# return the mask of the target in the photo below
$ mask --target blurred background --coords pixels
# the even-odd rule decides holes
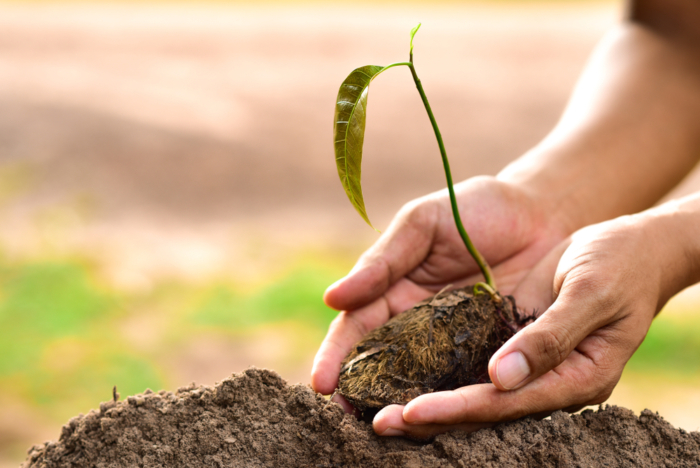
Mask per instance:
[[[0,467],[16,466],[31,445],[58,437],[62,423],[110,398],[113,384],[124,397],[148,388],[173,390],[188,383],[211,384],[252,365],[274,369],[291,382],[307,382],[313,356],[334,314],[320,299],[325,287],[345,274],[377,236],[355,213],[338,183],[332,150],[331,122],[338,85],[354,67],[406,60],[409,30],[420,21],[424,24],[416,43],[416,63],[444,136],[457,181],[477,174],[494,174],[541,139],[555,123],[594,43],[622,16],[622,1],[353,3],[352,8],[338,2],[200,3],[15,2],[0,3]],[[368,211],[376,226],[385,229],[394,212],[409,199],[443,188],[444,181],[434,137],[409,75],[394,69],[372,85],[363,172]],[[656,322],[609,402],[639,411],[648,406],[684,430],[700,430],[700,295],[690,290],[675,299]],[[695,173],[675,193],[699,188]]]

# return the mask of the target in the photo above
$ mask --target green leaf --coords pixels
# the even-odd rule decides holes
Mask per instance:
[[[420,23],[410,31],[410,54],[412,54],[413,50],[413,40],[415,35],[418,31],[421,26],[421,23]]]
[[[336,102],[334,121],[334,136],[335,154],[338,173],[344,189],[350,201],[365,221],[373,227],[367,216],[362,193],[361,182],[361,162],[366,120],[366,110],[369,85],[373,78],[387,68],[385,67],[370,65],[354,69],[343,82],[340,87]]]

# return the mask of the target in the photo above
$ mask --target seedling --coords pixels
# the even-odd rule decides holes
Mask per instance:
[[[518,329],[531,321],[532,317],[520,315],[512,296],[503,298],[497,291],[490,267],[471,241],[460,218],[449,164],[441,134],[413,62],[413,41],[420,24],[411,31],[409,61],[382,66],[370,65],[354,69],[341,85],[337,98],[334,123],[336,163],[341,182],[350,201],[365,221],[372,227],[366,212],[361,185],[361,164],[369,85],[378,75],[391,68],[408,67],[434,130],[443,163],[453,216],[458,231],[468,251],[479,267],[485,279],[474,286],[447,292],[448,286],[433,297],[396,316],[366,335],[345,358],[340,369],[338,392],[354,405],[366,419],[371,419],[378,410],[390,404],[404,404],[419,395],[435,391],[449,390],[467,385],[489,382],[488,363],[491,357]]]
[[[350,201],[363,219],[372,227],[364,203],[361,184],[361,164],[366,123],[366,114],[369,85],[375,78],[388,69],[396,67],[408,67],[432,125],[439,148],[447,183],[452,211],[457,229],[468,251],[479,267],[485,279],[485,283],[477,283],[474,287],[474,294],[481,294],[483,289],[488,292],[494,300],[500,301],[492,272],[487,262],[473,244],[463,225],[458,209],[449,163],[440,130],[414,65],[413,52],[413,40],[421,25],[420,23],[411,30],[410,38],[409,61],[393,63],[386,66],[367,65],[353,70],[343,82],[340,87],[336,102],[334,121],[334,141],[336,162],[339,176],[344,189]]]

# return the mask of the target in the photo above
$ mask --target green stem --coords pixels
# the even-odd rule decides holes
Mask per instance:
[[[484,294],[483,290],[484,291],[489,294],[492,300],[496,303],[501,303],[502,299],[499,297],[498,292],[489,285],[482,282],[477,282],[473,287],[473,292],[474,296],[481,295],[479,294]]]
[[[378,74],[381,73],[386,70],[397,66],[406,66],[410,67],[412,65],[411,62],[396,62],[398,63],[393,63],[384,67]]]
[[[419,93],[423,102],[433,128],[438,143],[446,177],[452,211],[458,231],[467,249],[478,265],[484,277],[486,282],[493,290],[497,290],[490,267],[486,261],[470,240],[461,220],[454,191],[452,178],[450,168],[441,134],[420,80],[417,75],[413,62],[413,55],[411,50],[408,66],[410,70]],[[402,66],[407,63],[401,63]]]

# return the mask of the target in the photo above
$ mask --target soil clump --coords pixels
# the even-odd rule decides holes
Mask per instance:
[[[375,435],[370,425],[344,413],[340,407],[303,385],[287,385],[275,372],[252,368],[224,380],[213,387],[191,385],[174,392],[145,392],[122,401],[109,401],[101,404],[99,409],[72,419],[63,428],[59,440],[32,447],[23,467],[149,467],[164,466],[198,468],[203,467],[429,467],[700,467],[700,434],[675,429],[656,414],[646,410],[638,417],[628,410],[612,406],[572,415],[556,411],[549,420],[537,421],[527,418],[469,434],[456,432],[440,435],[428,444],[397,438],[383,438]]]
[[[491,295],[485,292],[474,295],[472,286],[447,292],[443,291],[395,317],[366,335],[353,349],[343,362],[340,373],[338,392],[357,408],[367,420],[371,420],[378,410],[391,404],[405,404],[420,395],[435,391],[450,390],[469,385],[490,382],[487,366],[492,355],[519,329],[534,318],[520,313],[512,296]]]

